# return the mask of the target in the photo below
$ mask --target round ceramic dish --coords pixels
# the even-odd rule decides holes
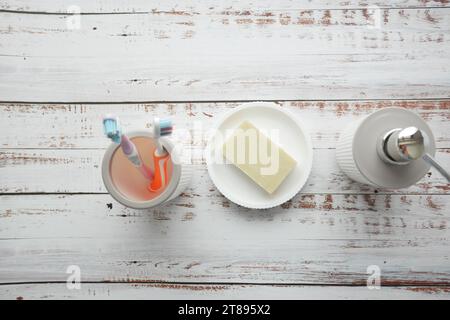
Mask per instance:
[[[304,125],[291,113],[283,110],[274,103],[260,102],[253,102],[244,104],[228,113],[213,127],[213,133],[206,150],[206,159],[209,175],[220,192],[231,201],[244,207],[255,209],[265,209],[277,206],[289,200],[297,194],[305,184],[311,171],[313,156],[313,152],[311,139]],[[273,194],[269,194],[261,188],[232,164],[221,163],[216,160],[221,157],[215,152],[221,152],[214,141],[216,135],[219,134],[226,139],[229,134],[245,120],[249,121],[261,130],[278,130],[280,139],[276,143],[297,161],[296,166]]]
[[[183,161],[180,150],[167,138],[161,138],[160,140],[165,149],[170,153],[171,157],[172,169],[170,181],[167,187],[159,194],[155,197],[149,200],[137,200],[129,196],[114,183],[112,168],[112,162],[119,147],[118,144],[112,143],[106,151],[102,163],[102,176],[105,187],[114,199],[125,206],[137,209],[147,209],[155,207],[171,200],[181,194],[189,184],[192,173],[192,167]],[[130,139],[137,138],[143,138],[153,140],[151,132],[141,131],[125,133]],[[142,156],[151,157],[145,154],[145,150],[139,150]],[[148,163],[152,161],[150,159],[146,159]]]

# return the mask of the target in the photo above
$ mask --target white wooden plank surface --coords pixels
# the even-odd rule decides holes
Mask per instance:
[[[90,193],[105,192],[100,176],[100,167],[104,149],[110,142],[102,135],[101,118],[104,113],[111,112],[121,116],[123,126],[130,128],[145,128],[153,114],[165,114],[173,117],[176,129],[174,137],[184,143],[199,173],[193,184],[213,187],[204,166],[203,152],[212,122],[219,118],[224,113],[239,105],[238,103],[198,103],[192,104],[100,105],[22,105],[6,104],[0,105],[0,110],[4,116],[0,120],[0,126],[5,130],[0,143],[3,148],[0,152],[0,173],[3,178],[0,187],[0,192],[6,193],[19,192],[75,193],[80,192]],[[352,182],[339,170],[334,159],[334,146],[344,125],[380,108],[392,106],[405,107],[416,112],[426,120],[434,130],[439,149],[437,154],[438,160],[445,165],[450,163],[450,154],[445,147],[450,146],[450,107],[448,101],[385,101],[327,102],[279,102],[279,106],[292,112],[310,126],[317,161],[308,184],[302,192],[311,193],[370,193],[375,189]],[[409,189],[396,191],[400,193],[447,193],[450,187],[438,173],[432,171],[419,183]],[[33,128],[33,135],[22,128]],[[377,190],[381,192],[396,192],[393,190]],[[33,150],[16,150],[16,148],[25,148]],[[30,173],[36,178],[30,180]]]
[[[205,145],[214,122],[219,121],[221,116],[240,105],[240,103],[162,103],[158,104],[110,104],[102,105],[82,104],[0,104],[2,136],[0,138],[0,148],[106,148],[107,144],[102,127],[102,116],[107,113],[114,113],[121,117],[124,128],[141,129],[148,127],[150,121],[156,114],[172,117],[175,127],[174,137],[187,143],[195,149],[202,149]],[[384,101],[309,101],[276,102],[280,107],[290,111],[305,123],[311,134],[314,148],[334,148],[342,130],[353,121],[382,108],[389,107],[401,107],[410,109],[424,118],[433,130],[438,148],[450,148],[450,100]],[[23,128],[32,128],[32,134]]]
[[[216,193],[208,195],[199,190],[202,194],[182,196],[167,206],[154,210],[140,211],[123,208],[106,195],[23,195],[1,196],[0,207],[0,282],[64,281],[66,268],[73,264],[81,267],[83,281],[172,281],[276,283],[363,284],[367,280],[366,270],[369,265],[378,265],[382,272],[382,283],[386,285],[426,285],[447,284],[450,280],[448,238],[449,230],[448,195],[306,195],[298,197],[288,205],[264,211],[252,211],[235,206]]]
[[[165,113],[174,117],[180,129],[197,121],[204,126],[238,103],[118,105],[28,105],[2,104],[2,126],[5,130],[1,145],[10,148],[0,150],[1,192],[13,194],[0,197],[0,232],[1,282],[28,281],[61,281],[66,278],[65,269],[69,264],[80,264],[86,281],[175,280],[179,281],[226,282],[354,284],[364,283],[368,264],[379,264],[383,271],[383,281],[389,285],[427,285],[446,284],[450,275],[448,264],[448,185],[434,170],[415,186],[406,190],[379,190],[377,195],[374,190],[351,182],[336,167],[333,148],[343,124],[385,106],[402,106],[416,111],[427,120],[436,132],[439,148],[438,160],[449,164],[448,140],[448,101],[320,102],[280,102],[281,107],[289,109],[305,120],[314,119],[313,136],[318,147],[315,151],[316,163],[311,178],[302,193],[281,207],[261,212],[254,212],[237,207],[219,194],[209,179],[201,157],[195,159],[196,173],[192,185],[182,196],[166,207],[150,211],[138,211],[124,208],[112,200],[109,195],[20,195],[20,193],[104,193],[99,170],[103,149],[108,143],[102,136],[100,125],[101,115],[107,111],[121,115],[126,126],[146,127],[146,115]],[[185,142],[200,151],[204,145],[204,139]],[[30,136],[24,128],[34,128],[34,134]]]
[[[28,0],[0,0],[0,10],[23,12],[56,13],[62,13],[73,12],[69,7],[75,5],[81,7],[81,13],[87,14],[100,13],[104,14],[109,13],[147,13],[153,10],[178,11],[183,11],[194,8],[217,10],[259,10],[263,11],[267,8],[274,8],[278,10],[324,9],[333,9],[344,8],[348,9],[363,8],[369,8],[373,6],[384,8],[449,7],[448,1],[436,0],[427,1],[419,0],[357,0],[343,1],[321,0],[307,1],[309,0],[260,0],[256,2],[249,0],[230,0],[226,1],[206,0],[186,0],[182,1],[174,0],[157,1],[137,0],[130,1],[112,0],[105,1],[99,0],[42,0],[38,1]]]
[[[449,98],[449,47],[450,8],[381,9],[381,28],[370,28],[372,17],[365,9],[319,9],[303,10],[293,9],[249,11],[238,7],[239,2],[234,2],[233,11],[218,11],[205,7],[190,7],[180,12],[155,9],[146,14],[112,15],[87,15],[81,17],[79,29],[68,29],[68,16],[0,12],[0,93],[2,101],[197,101],[331,99]]]
[[[81,290],[68,290],[65,284],[35,284],[3,286],[0,290],[0,299],[15,299],[20,300],[43,299],[160,299],[174,300],[225,299],[242,299],[247,300],[268,299],[272,300],[285,299],[359,299],[397,299],[418,299],[422,300],[435,299],[450,299],[450,287],[401,287],[395,288],[383,287],[379,290],[370,290],[364,287],[300,286],[293,286],[285,285],[281,286],[247,285],[215,285],[165,284],[90,284],[82,284]]]
[[[31,150],[11,149],[0,149],[0,193],[106,193],[101,176],[101,162],[105,150],[35,149]],[[313,193],[366,194],[376,192],[384,194],[388,193],[405,194],[448,194],[450,185],[434,168],[418,183],[408,188],[396,190],[378,189],[356,183],[348,178],[345,174],[341,172],[335,160],[335,151],[331,149],[316,149],[313,154],[316,160],[310,178],[301,193]],[[193,164],[195,173],[191,183],[192,187],[186,192],[190,194],[207,193],[215,188],[209,177],[203,160],[198,156],[194,154]],[[446,166],[450,167],[450,149],[438,149],[437,160]]]
[[[392,298],[448,298],[450,280],[449,257],[449,185],[433,170],[417,185],[404,190],[375,190],[352,182],[337,170],[333,149],[343,127],[357,118],[383,107],[398,106],[414,110],[427,120],[436,135],[439,161],[450,166],[450,102],[449,57],[450,5],[445,1],[396,0],[392,1],[259,1],[182,1],[61,1],[0,0],[0,161],[0,298],[94,298],[98,297],[237,298]],[[206,139],[197,135],[199,127],[208,128],[221,114],[239,105],[238,100],[284,100],[276,103],[300,116],[310,127],[317,160],[307,186],[292,201],[271,210],[253,211],[237,207],[219,194],[208,177],[201,154]],[[155,113],[173,116],[179,137],[193,153],[197,176],[182,197],[159,209],[143,211],[127,209],[113,201],[102,186],[99,165],[106,142],[100,126],[101,116],[108,111],[120,115],[129,128],[144,128]],[[100,283],[84,283],[81,292],[65,290],[66,267],[73,264],[81,266],[82,280]],[[366,290],[367,266],[378,265],[381,269],[383,290]],[[78,17],[66,14],[69,4],[81,7],[80,28],[69,28]],[[372,28],[375,19],[368,6],[380,6],[380,28]],[[91,102],[90,104],[64,104],[51,102]],[[35,283],[47,281],[62,282],[50,284]],[[151,281],[157,284],[136,284]],[[148,102],[138,104],[119,102]]]

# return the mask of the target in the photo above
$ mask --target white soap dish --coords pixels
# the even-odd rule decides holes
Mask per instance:
[[[209,142],[206,151],[206,160],[209,174],[213,182],[221,193],[231,201],[244,207],[255,209],[266,209],[280,205],[294,197],[304,186],[311,172],[313,157],[313,151],[311,139],[304,125],[291,113],[284,110],[274,103],[264,102],[253,102],[244,104],[228,113],[217,122],[212,131],[214,133]],[[218,134],[225,138],[245,120],[249,121],[262,131],[278,130],[279,135],[277,144],[297,161],[297,165],[274,193],[269,194],[261,188],[241,171],[232,164],[217,161],[221,156],[215,153],[221,151],[216,145],[215,139]]]

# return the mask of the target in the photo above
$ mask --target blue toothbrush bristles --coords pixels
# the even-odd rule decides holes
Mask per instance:
[[[172,121],[169,119],[161,119],[159,124],[160,126],[160,136],[164,136],[171,135],[173,129],[172,125]]]
[[[109,138],[114,142],[119,144],[121,141],[121,132],[118,120],[118,117],[108,116],[103,119],[103,125],[105,133],[105,135]]]

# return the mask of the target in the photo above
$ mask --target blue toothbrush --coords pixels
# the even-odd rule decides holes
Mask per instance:
[[[120,144],[121,142],[122,135],[118,117],[111,115],[106,115],[103,119],[103,124],[105,135],[115,143]]]
[[[120,126],[118,117],[110,115],[106,115],[103,119],[103,124],[105,135],[115,143],[121,146],[122,150],[129,160],[141,173],[147,180],[152,180],[153,176],[151,170],[146,166],[142,160],[140,155],[135,145],[126,135],[122,134]]]

